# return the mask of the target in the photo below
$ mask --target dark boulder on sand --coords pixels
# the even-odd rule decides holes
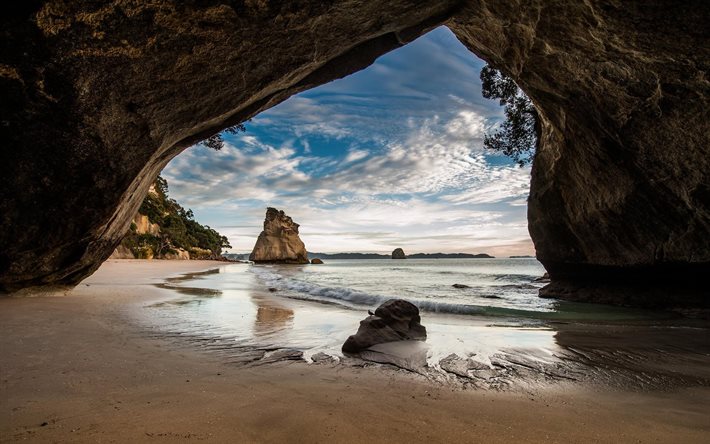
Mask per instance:
[[[419,309],[411,303],[400,299],[393,299],[385,302],[376,309],[374,313],[361,321],[357,333],[349,337],[343,345],[342,349],[343,353],[357,353],[374,345],[388,342],[412,340],[426,341],[426,328],[420,324]]]

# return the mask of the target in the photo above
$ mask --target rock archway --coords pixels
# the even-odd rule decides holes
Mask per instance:
[[[609,281],[634,286],[652,276],[656,281],[695,284],[699,274],[710,270],[710,120],[708,115],[710,42],[706,30],[710,9],[706,1],[689,1],[681,6],[670,2],[558,1],[507,2],[378,0],[268,2],[259,0],[66,2],[56,0],[3,7],[3,40],[0,79],[4,98],[0,107],[3,144],[0,201],[0,287],[7,292],[33,286],[72,285],[93,272],[117,245],[152,180],[171,158],[198,140],[244,120],[298,92],[364,68],[378,56],[405,44],[437,25],[446,24],[471,51],[512,75],[542,112],[543,135],[534,164],[529,210],[529,228],[539,256],[554,281],[547,293],[560,295],[577,286]]]

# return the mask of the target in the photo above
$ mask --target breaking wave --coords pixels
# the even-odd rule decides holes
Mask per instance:
[[[250,269],[266,287],[277,289],[283,296],[295,299],[312,301],[330,304],[335,304],[354,309],[373,308],[394,297],[359,291],[347,288],[324,286],[287,277],[271,270],[270,267],[252,266]],[[401,297],[418,306],[420,310],[427,312],[463,315],[512,316],[537,317],[542,313],[533,311],[468,304],[459,304]]]

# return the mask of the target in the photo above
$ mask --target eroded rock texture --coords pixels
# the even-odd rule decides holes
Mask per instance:
[[[538,253],[560,295],[581,282],[585,286],[614,281],[633,286],[650,278],[692,287],[710,267],[710,210],[708,80],[710,3],[703,1],[474,1],[353,0],[340,2],[172,1],[132,2],[128,1],[72,2],[58,1],[8,2],[2,6],[0,65],[2,157],[0,161],[0,287],[5,290],[54,284],[73,285],[95,270],[119,243],[151,182],[168,161],[186,147],[222,128],[243,121],[293,94],[366,67],[378,56],[405,44],[436,25],[447,24],[470,50],[512,75],[540,109],[544,136],[535,160],[529,209],[530,231]]]
[[[490,2],[484,15],[473,2],[455,18],[452,26],[459,38],[472,50],[512,74],[543,114],[543,135],[534,163],[528,211],[529,228],[539,260],[545,265],[553,282],[543,294],[581,300],[639,303],[644,298],[656,305],[668,296],[693,297],[684,290],[708,292],[700,287],[700,275],[710,271],[710,86],[707,75],[710,62],[709,3],[697,1],[675,2],[543,1],[520,7],[513,2]],[[633,289],[640,290],[633,300],[621,301]]]
[[[282,211],[272,208],[267,208],[263,229],[258,238],[251,254],[249,260],[259,263],[287,263],[302,264],[309,263],[305,246],[299,236],[299,224],[296,223]]]
[[[4,2],[1,7],[0,85],[3,99],[0,105],[0,132],[3,144],[0,166],[0,224],[0,289],[13,290],[31,286],[72,285],[92,273],[120,242],[151,183],[171,158],[198,140],[265,110],[295,93],[361,69],[378,56],[404,44],[450,16],[455,1],[432,2],[424,5],[417,1],[275,2],[245,1],[170,1],[136,2],[118,0],[93,2],[48,1]]]

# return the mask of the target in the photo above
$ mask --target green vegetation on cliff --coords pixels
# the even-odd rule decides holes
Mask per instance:
[[[232,248],[227,238],[208,226],[204,226],[194,220],[193,212],[189,209],[185,209],[173,199],[169,198],[167,181],[159,176],[140,207],[137,217],[146,216],[151,224],[157,225],[157,229],[142,230],[133,222],[130,230],[122,242],[123,246],[128,248],[136,258],[148,258],[153,257],[162,258],[179,255],[180,249],[189,252],[192,259],[212,259],[220,257],[223,248]]]
[[[488,99],[498,99],[500,105],[504,107],[505,120],[495,132],[484,134],[484,146],[488,149],[502,153],[510,157],[521,166],[531,162],[538,142],[540,130],[538,113],[532,102],[510,77],[501,71],[486,64],[480,74],[482,85],[482,96]]]

